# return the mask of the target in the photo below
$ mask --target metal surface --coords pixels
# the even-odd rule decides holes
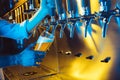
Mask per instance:
[[[11,78],[9,80],[51,80],[114,80],[112,79],[118,80],[120,79],[119,74],[120,76],[119,66],[120,68],[119,61],[119,57],[120,59],[119,52],[120,48],[119,43],[120,45],[120,39],[119,34],[120,36],[119,30],[116,24],[112,21],[109,26],[109,30],[107,34],[107,36],[104,40],[101,36],[100,38],[101,32],[101,28],[98,26],[94,25],[92,26],[94,30],[93,34],[91,35],[94,35],[92,39],[89,35],[87,38],[83,38],[82,34],[78,35],[77,36],[76,32],[74,38],[71,39],[70,40],[68,31],[66,29],[63,39],[59,38],[59,33],[57,30],[56,35],[56,39],[50,50],[42,63],[45,66],[43,66],[36,68],[29,68],[19,67],[7,68],[8,71],[7,72],[5,68],[6,74],[7,76],[10,70],[16,78],[14,78],[10,76],[7,77]],[[26,73],[24,72],[29,72],[32,71],[37,71],[37,75],[29,76],[29,79],[28,76],[23,76],[22,74]],[[107,57],[111,57],[110,61],[108,63],[102,62],[100,61],[106,58]],[[85,58],[91,55],[95,56],[94,57],[93,59],[87,59]],[[75,56],[80,53],[83,55],[79,56]],[[65,54],[70,51],[72,52],[69,54]],[[53,74],[55,75],[50,75]],[[83,31],[84,33],[84,30]],[[94,76],[96,77],[93,77]]]

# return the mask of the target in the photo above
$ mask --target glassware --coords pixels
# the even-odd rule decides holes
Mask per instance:
[[[37,51],[41,51],[46,52],[49,48],[53,42],[54,40],[54,35],[46,31],[43,31],[39,37],[35,46],[34,50]]]

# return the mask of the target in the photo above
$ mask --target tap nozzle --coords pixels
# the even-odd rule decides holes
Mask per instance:
[[[50,24],[52,27],[52,33],[54,36],[55,32],[57,26],[57,23],[55,19],[55,16],[51,16],[51,19]]]
[[[67,21],[65,16],[67,15],[64,13],[60,15],[59,16],[58,24],[61,26],[60,33],[60,38],[64,37],[63,36],[64,30],[66,26]]]
[[[48,18],[45,18],[43,25],[46,29],[46,31],[49,31],[50,30],[50,26],[49,23]]]
[[[70,38],[73,38],[74,34],[74,32],[76,25],[75,26],[76,22],[80,21],[80,17],[78,11],[77,1],[75,0],[66,0],[67,10],[68,14],[69,14],[67,18],[67,24],[68,28],[70,31]]]

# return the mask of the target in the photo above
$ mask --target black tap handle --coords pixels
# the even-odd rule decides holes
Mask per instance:
[[[74,10],[74,5],[72,4],[74,4],[73,1],[74,0],[66,0],[67,8],[67,10],[68,12]]]
[[[29,4],[33,4],[33,0],[29,0]]]
[[[90,0],[81,0],[81,4],[84,9],[85,13],[85,15],[87,15],[91,13],[90,6]]]
[[[109,1],[107,0],[99,0],[99,2],[104,2],[102,3]]]
[[[58,13],[58,14],[62,14],[64,10],[62,4],[62,0],[55,0],[56,9]]]
[[[52,8],[51,11],[51,16],[55,16],[55,8]]]
[[[111,7],[111,0],[99,0],[99,3],[102,8],[103,6],[104,11],[110,11]]]
[[[99,3],[103,5],[101,6],[107,6],[108,0],[99,0]]]
[[[79,14],[78,7],[77,0],[66,0],[67,9],[68,13],[71,13],[71,11],[73,15],[74,13],[74,17],[78,17],[77,13],[78,14]]]
[[[81,0],[81,3],[82,7],[88,7],[89,6],[90,8],[90,0]]]

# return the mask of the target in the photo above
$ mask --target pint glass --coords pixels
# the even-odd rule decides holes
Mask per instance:
[[[46,52],[49,48],[53,42],[54,40],[54,35],[46,31],[43,31],[39,37],[35,46],[34,50],[37,51],[41,51]]]

